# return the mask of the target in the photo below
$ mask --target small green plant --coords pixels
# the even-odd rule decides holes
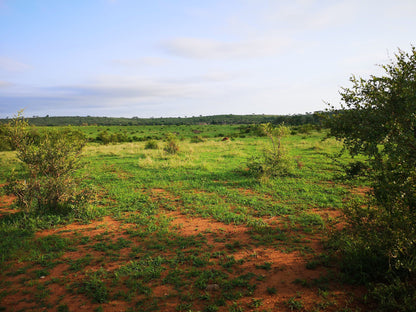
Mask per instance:
[[[82,282],[81,292],[84,293],[98,303],[103,303],[108,301],[109,297],[109,292],[104,282],[103,283],[103,279],[106,275],[106,272],[102,269],[88,274],[83,283]]]
[[[267,287],[267,292],[269,295],[273,295],[277,293],[277,288],[273,286],[271,287]]]
[[[272,263],[268,262],[266,262],[263,264],[256,265],[256,268],[259,269],[263,269],[268,271],[272,269],[271,268]]]
[[[253,308],[258,308],[263,304],[263,300],[261,299],[256,298],[252,298],[252,300],[250,304],[250,307]]]
[[[296,297],[290,297],[286,302],[286,306],[292,311],[298,311],[303,309],[303,302],[301,300],[297,300]]]

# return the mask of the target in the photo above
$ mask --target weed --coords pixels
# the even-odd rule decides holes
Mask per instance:
[[[264,264],[256,265],[256,268],[259,269],[263,269],[267,271],[271,270],[271,267],[272,263],[270,262],[265,262]]]
[[[269,295],[273,295],[277,294],[277,288],[273,286],[271,287],[267,287],[267,292]]]
[[[303,309],[303,302],[300,300],[296,299],[296,297],[290,297],[285,303],[288,308],[292,311],[298,311]]]
[[[259,308],[263,303],[263,299],[253,298],[252,299],[250,305],[251,308]]]
[[[80,292],[85,294],[96,302],[101,303],[107,302],[109,298],[109,292],[106,285],[103,280],[107,274],[103,268],[94,272],[90,272],[86,277],[82,283],[81,287]]]

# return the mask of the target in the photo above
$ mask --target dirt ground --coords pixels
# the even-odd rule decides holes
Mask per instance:
[[[224,306],[219,306],[218,311],[367,311],[361,300],[365,292],[363,288],[343,284],[332,278],[325,283],[326,290],[322,289],[322,284],[314,283],[325,278],[331,272],[336,274],[336,268],[319,266],[315,268],[306,268],[312,256],[297,250],[289,252],[278,251],[273,246],[255,245],[246,226],[226,224],[199,217],[192,217],[177,210],[164,212],[170,219],[170,230],[182,237],[200,235],[205,237],[207,246],[216,251],[227,251],[226,242],[239,242],[240,247],[233,254],[236,261],[243,260],[238,268],[230,273],[230,278],[251,272],[264,278],[255,281],[256,287],[251,296],[243,297],[236,302],[229,302]],[[103,303],[94,302],[84,294],[71,291],[71,286],[82,281],[86,273],[103,269],[108,272],[112,272],[131,260],[132,249],[142,245],[138,237],[130,246],[120,249],[115,259],[108,258],[102,251],[92,249],[92,242],[77,246],[74,250],[65,251],[56,265],[50,268],[47,275],[35,274],[43,269],[41,265],[25,260],[23,256],[19,261],[5,263],[1,273],[0,307],[7,311],[141,311],[134,300],[113,299]],[[126,231],[134,225],[107,216],[99,220],[86,224],[76,223],[36,232],[35,239],[55,235],[76,239],[81,235],[93,238],[105,234],[106,239],[115,242],[121,238],[131,240]],[[179,311],[180,299],[173,286],[156,281],[152,284],[152,296],[156,298],[159,311]],[[71,261],[84,258],[88,255],[92,259],[105,259],[105,261],[94,261],[80,271],[69,271]],[[311,235],[307,244],[315,256],[324,252],[320,235]],[[0,217],[16,212],[9,207],[15,198],[7,196],[0,196]],[[193,301],[192,311],[204,310],[204,300]],[[339,211],[319,211],[324,217],[339,218]],[[207,286],[206,292],[214,295],[222,290],[216,284]],[[114,286],[108,285],[113,294],[117,292],[117,287],[124,291],[125,286],[120,283]],[[153,191],[155,197],[167,196],[160,188]],[[164,250],[163,255],[167,257],[174,254],[175,250]],[[218,263],[213,262],[210,267],[221,269]],[[265,263],[271,264],[266,270],[260,266]],[[11,274],[22,269],[23,274]],[[278,220],[269,219],[274,225]],[[169,272],[164,271],[161,280]]]

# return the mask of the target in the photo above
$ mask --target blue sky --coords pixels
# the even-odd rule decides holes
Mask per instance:
[[[376,65],[387,63],[398,49],[409,50],[416,41],[416,1],[412,0],[338,0],[209,0],[151,0],[0,0],[0,117],[11,117],[24,108],[25,116],[114,116],[133,117],[189,116],[223,114],[295,114],[324,110],[327,102],[338,104],[340,87],[350,87],[349,78],[352,74],[365,77],[382,72]]]

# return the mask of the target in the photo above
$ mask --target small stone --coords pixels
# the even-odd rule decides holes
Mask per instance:
[[[44,279],[46,277],[44,276],[40,276],[40,279]]]
[[[220,288],[218,284],[208,284],[206,288],[207,291],[212,291],[219,290],[219,288]]]

